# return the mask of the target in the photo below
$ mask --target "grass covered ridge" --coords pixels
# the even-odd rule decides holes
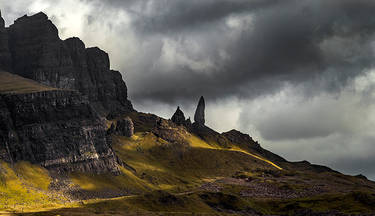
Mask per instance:
[[[24,78],[20,76],[6,72],[0,71],[0,94],[18,94],[35,92],[46,91],[56,90],[55,88],[49,87],[41,84],[29,79]]]

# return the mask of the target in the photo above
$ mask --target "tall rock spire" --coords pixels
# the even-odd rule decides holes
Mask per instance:
[[[204,98],[205,97],[201,96],[199,101],[198,104],[198,105],[195,112],[194,119],[195,123],[202,125],[206,124],[205,123],[205,103]]]

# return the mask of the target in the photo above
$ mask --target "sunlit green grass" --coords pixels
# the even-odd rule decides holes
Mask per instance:
[[[0,162],[0,210],[15,210],[40,209],[53,206],[57,207],[62,206],[61,204],[64,200],[58,200],[54,194],[48,192],[48,187],[51,180],[46,170],[37,165],[33,165],[27,162],[22,162],[16,163],[13,167],[4,162]]]

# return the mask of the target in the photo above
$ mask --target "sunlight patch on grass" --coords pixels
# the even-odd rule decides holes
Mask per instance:
[[[167,172],[166,170],[159,166],[158,168],[158,166],[147,163],[141,162],[131,161],[128,163],[132,165],[131,166],[137,169],[145,171],[152,171],[163,172]]]
[[[51,179],[46,170],[37,165],[33,165],[27,162],[22,162],[16,163],[13,168],[8,164],[4,162],[0,162],[0,210],[15,210],[20,209],[24,210],[29,209],[40,209],[55,206],[60,206],[65,201],[56,198],[56,194],[49,194],[47,190]]]
[[[38,165],[33,165],[28,162],[19,162],[15,164],[14,168],[16,172],[17,173],[21,174],[24,180],[29,183],[33,186],[40,189],[44,190],[48,190],[51,181],[51,177],[49,175],[47,170]]]
[[[248,155],[259,160],[263,161],[280,170],[282,170],[282,168],[274,163],[266,159],[254,154],[248,152],[244,150],[237,147],[233,147],[230,149],[226,149],[218,147],[214,147],[214,146],[209,144],[201,139],[193,135],[190,135],[188,139],[189,142],[191,147],[198,148],[216,149],[226,151],[231,151],[240,152]]]
[[[282,168],[274,163],[266,159],[254,154],[248,152],[237,147],[234,147],[228,150],[229,151],[234,151],[241,152],[245,154],[249,155],[253,157],[263,161],[271,165],[279,170],[282,170]]]
[[[215,149],[219,149],[216,147],[214,147],[210,145],[206,142],[196,136],[192,135],[190,135],[187,139],[191,147],[196,148],[200,148]]]
[[[74,184],[79,186],[82,189],[90,191],[118,190],[125,189],[135,192],[148,191],[153,186],[145,181],[139,178],[130,171],[120,166],[121,174],[116,176],[111,174],[96,174],[78,173],[74,173],[70,174],[70,178]]]

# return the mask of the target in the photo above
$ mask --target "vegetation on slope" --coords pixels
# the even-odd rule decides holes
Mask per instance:
[[[32,80],[21,77],[17,75],[6,72],[0,71],[0,94],[18,94],[36,92],[55,90],[55,88],[49,87],[38,83]]]
[[[64,198],[57,193],[52,193],[48,191],[51,179],[47,171],[41,167],[36,165],[33,165],[27,162],[21,162],[17,163],[12,166],[9,164],[2,162],[0,164],[0,210],[9,210],[16,209],[20,210],[35,209],[41,209],[47,207],[61,207],[64,202]]]
[[[206,215],[247,214],[266,214],[303,215],[309,213],[323,214],[335,210],[345,213],[369,213],[374,212],[375,183],[362,178],[348,176],[322,168],[317,169],[307,163],[291,163],[278,161],[277,164],[261,155],[258,147],[245,147],[246,143],[236,143],[226,142],[225,146],[215,142],[215,134],[211,134],[209,142],[179,126],[165,120],[160,121],[152,115],[132,113],[137,131],[133,137],[112,136],[113,148],[120,160],[124,162],[120,175],[104,174],[98,175],[83,173],[70,173],[69,180],[72,188],[78,189],[80,195],[89,194],[86,196],[76,197],[81,203],[74,202],[61,208],[41,213],[29,213],[25,215],[90,215],[94,214],[111,215],[151,215],[156,214],[185,215],[193,213]],[[19,199],[26,199],[29,193],[41,193],[38,195],[32,195],[33,199],[29,203],[43,203],[47,206],[57,208],[56,204],[64,201],[54,201],[48,194],[50,180],[46,171],[33,165],[22,163],[11,168],[5,164],[13,172],[23,173],[21,179],[28,182],[26,192],[17,188]],[[26,201],[13,200],[13,202],[26,203]],[[21,180],[17,185],[26,186]],[[41,209],[40,205],[35,205],[34,209]],[[153,123],[153,119],[159,121]],[[20,178],[20,174],[15,175]]]

